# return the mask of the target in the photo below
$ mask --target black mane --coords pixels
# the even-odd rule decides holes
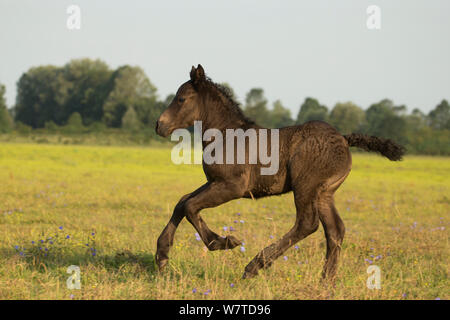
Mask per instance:
[[[214,82],[209,78],[207,76],[205,83],[209,93],[217,100],[224,100],[224,98],[227,103],[225,105],[230,112],[235,115],[247,124],[253,125],[256,123],[252,119],[248,118],[240,107],[240,105],[234,98],[233,94],[229,88],[223,85]]]

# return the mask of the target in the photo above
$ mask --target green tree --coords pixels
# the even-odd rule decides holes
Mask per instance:
[[[407,124],[408,131],[416,133],[419,130],[425,127],[427,127],[427,117],[423,112],[418,109],[414,109],[411,114],[405,116],[405,120]]]
[[[351,102],[344,103],[337,103],[330,113],[329,121],[340,133],[344,134],[348,134],[354,132],[360,131],[362,129],[365,119],[365,112],[359,107]]]
[[[92,60],[87,58],[72,60],[62,68],[65,82],[60,85],[67,84],[66,90],[67,94],[61,116],[56,123],[64,123],[72,113],[77,112],[81,115],[84,124],[88,125],[96,121],[101,121],[103,116],[103,106],[107,97],[112,89],[113,84],[112,77],[113,73],[109,68],[107,64],[100,60]]]
[[[49,131],[50,132],[56,132],[59,128],[51,119],[50,121],[46,121],[45,124],[45,129]]]
[[[66,125],[63,128],[63,132],[71,134],[75,134],[83,132],[85,128],[83,124],[82,118],[80,114],[81,113],[75,112],[70,115]]]
[[[432,128],[440,130],[445,129],[449,129],[450,131],[450,106],[448,102],[445,99],[431,111],[428,116],[430,125]]]
[[[308,121],[316,120],[327,121],[328,119],[328,110],[326,106],[319,104],[318,100],[308,97],[301,106],[298,114],[296,124],[302,124]]]
[[[129,107],[122,119],[122,128],[132,131],[136,131],[140,129],[142,124],[139,120],[137,116],[137,114],[133,106]]]
[[[271,126],[269,110],[267,108],[267,101],[264,96],[264,90],[260,88],[252,88],[247,94],[246,96],[244,112],[246,116],[253,120],[258,124],[264,127],[269,127]]]
[[[281,102],[280,100],[276,100],[273,104],[273,108],[270,112],[271,128],[280,128],[290,126],[294,124],[294,120],[292,119],[290,110],[284,107]]]
[[[387,99],[385,99],[377,103],[371,105],[366,111],[366,116],[367,122],[365,128],[365,132],[368,134],[392,139],[401,144],[406,144],[407,140],[406,133],[407,123],[404,117],[401,115],[404,109],[403,107],[394,106],[393,102]]]
[[[121,127],[122,123],[122,119],[124,115],[130,107],[134,108],[137,114],[138,119],[144,124],[148,124],[154,107],[157,101],[156,89],[145,74],[141,68],[137,67],[124,66],[117,69],[113,76],[114,80],[114,88],[109,94],[103,107],[103,120],[109,127]]]
[[[82,118],[81,116],[78,112],[74,112],[69,118],[67,122],[67,125],[72,127],[75,128],[82,128],[83,124],[82,122]]]
[[[6,102],[5,95],[6,90],[4,85],[0,84],[0,133],[8,132],[12,130],[13,124],[13,122],[7,108]]]
[[[18,89],[15,110],[15,119],[36,128],[44,127],[46,121],[52,121],[59,125],[65,125],[70,115],[76,112],[80,113],[84,123],[88,124],[102,119],[104,102],[112,87],[111,78],[112,72],[105,63],[99,60],[80,59],[71,61],[63,67],[49,66],[41,66],[32,68],[22,75],[17,85]]]
[[[60,68],[53,66],[41,66],[32,68],[21,76],[17,84],[17,92],[16,103],[14,112],[16,121],[21,122],[34,128],[40,128],[44,127],[46,121],[53,121],[58,124],[64,123],[68,117],[65,113],[64,106],[68,97],[68,91],[71,85],[64,78],[63,72]]]

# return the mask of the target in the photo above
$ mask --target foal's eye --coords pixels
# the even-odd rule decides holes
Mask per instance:
[[[178,100],[181,104],[182,103],[185,101],[185,98],[180,98],[182,97],[178,98]]]

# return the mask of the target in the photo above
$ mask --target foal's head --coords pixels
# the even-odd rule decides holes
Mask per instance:
[[[201,116],[201,112],[204,102],[200,94],[202,86],[205,85],[207,80],[202,66],[198,64],[198,68],[192,67],[190,74],[190,80],[181,85],[172,101],[168,107],[160,116],[156,123],[156,133],[161,136],[166,137],[172,133],[175,129],[182,128],[186,128],[193,125],[195,120],[200,120]]]

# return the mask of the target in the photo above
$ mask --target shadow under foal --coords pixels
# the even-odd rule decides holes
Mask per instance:
[[[280,239],[258,253],[246,267],[242,278],[249,278],[258,274],[258,270],[269,266],[290,247],[317,230],[320,220],[324,229],[327,243],[326,260],[322,274],[324,278],[334,278],[345,230],[343,223],[334,204],[334,193],[350,173],[352,161],[349,146],[359,147],[368,151],[377,152],[393,161],[401,159],[405,149],[390,140],[358,134],[342,135],[326,122],[312,121],[303,124],[279,129],[279,171],[273,175],[260,175],[261,164],[206,164],[203,160],[203,169],[207,179],[205,184],[193,192],[182,197],[176,206],[170,220],[158,239],[157,244],[156,260],[159,270],[163,269],[168,261],[168,254],[173,242],[176,229],[184,217],[192,224],[209,250],[231,249],[242,243],[233,236],[222,237],[209,229],[199,213],[202,209],[216,207],[231,200],[241,198],[256,198],[281,194],[293,191],[296,210],[296,220],[294,226]],[[156,131],[160,136],[167,137],[176,129],[190,127],[197,121],[202,121],[202,133],[209,128],[218,129],[225,134],[226,129],[263,129],[245,116],[227,89],[213,82],[206,77],[202,65],[191,69],[190,80],[180,86],[172,102],[159,118],[156,124]],[[203,141],[203,148],[212,142]],[[246,159],[248,160],[248,147],[246,146]],[[223,151],[226,152],[225,141]]]

